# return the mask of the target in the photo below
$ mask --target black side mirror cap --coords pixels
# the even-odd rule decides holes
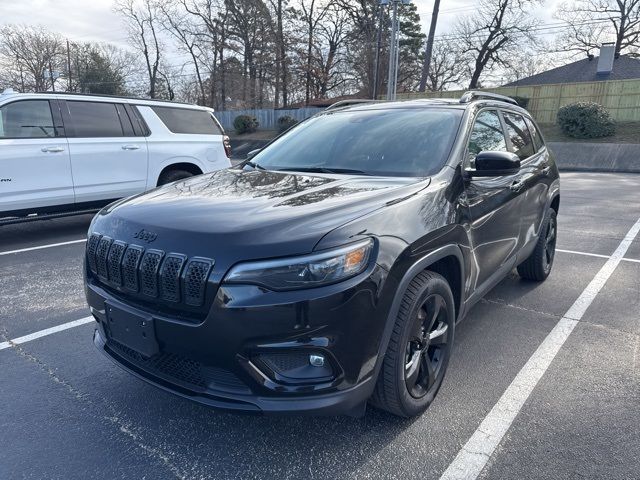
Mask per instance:
[[[483,151],[478,154],[475,159],[475,169],[467,169],[465,173],[470,177],[491,177],[511,175],[519,172],[521,165],[520,158],[515,154],[510,152],[496,151]]]

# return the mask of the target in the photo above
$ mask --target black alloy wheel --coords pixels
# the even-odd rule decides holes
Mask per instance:
[[[405,380],[409,393],[415,398],[423,398],[437,382],[440,376],[444,374],[443,363],[448,354],[448,338],[447,307],[444,298],[438,294],[433,294],[428,297],[418,311],[415,317],[413,331],[406,346],[405,367]]]
[[[557,224],[557,216],[556,211],[550,208],[547,212],[534,250],[528,258],[517,267],[517,271],[522,278],[537,281],[543,281],[549,276],[554,262],[558,227]]]
[[[557,228],[557,220],[555,215],[550,215],[548,225],[546,231],[544,247],[543,266],[544,269],[547,274],[549,273],[553,264],[555,253],[556,244]]]
[[[404,292],[400,292],[401,301],[373,395],[370,401],[372,405],[396,415],[407,418],[421,414],[432,402],[440,387],[444,378],[453,346],[455,323],[455,306],[452,291],[446,279],[440,274],[429,271],[423,271],[415,276]]]

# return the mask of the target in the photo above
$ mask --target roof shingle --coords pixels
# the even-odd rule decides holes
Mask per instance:
[[[595,57],[591,60],[587,58],[528,77],[507,84],[504,86],[514,86],[537,85],[582,82],[589,82],[609,80],[617,80],[640,79],[640,58],[636,58],[626,55],[622,55],[614,61],[612,72],[605,74],[597,74],[598,57]]]

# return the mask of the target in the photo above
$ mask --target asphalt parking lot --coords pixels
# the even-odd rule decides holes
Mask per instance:
[[[457,329],[454,355],[442,389],[430,409],[418,419],[402,420],[369,408],[365,418],[262,417],[231,414],[211,410],[160,391],[121,371],[93,348],[91,321],[19,344],[10,341],[89,316],[82,290],[81,261],[90,215],[0,227],[0,479],[98,478],[155,479],[296,478],[369,478],[438,479],[446,472],[456,479],[468,464],[463,459],[482,458],[482,479],[640,478],[640,235],[631,235],[640,218],[640,174],[565,173],[562,178],[558,249],[553,272],[546,282],[539,284],[522,281],[514,272],[477,304]],[[556,333],[555,326],[568,319],[572,324],[544,371],[529,361],[540,357],[540,346]],[[495,406],[515,390],[521,401],[508,416],[496,417]],[[532,365],[539,377],[528,391],[513,379]],[[479,438],[498,443],[484,458],[466,442]],[[504,436],[490,436],[502,428]],[[570,313],[580,309],[579,319]]]

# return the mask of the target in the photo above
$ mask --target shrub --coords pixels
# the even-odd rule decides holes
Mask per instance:
[[[259,125],[258,120],[254,116],[246,115],[238,115],[234,120],[233,124],[235,131],[239,134],[247,133],[251,133],[256,131]]]
[[[525,97],[517,96],[512,96],[511,98],[516,101],[519,106],[526,109],[528,105],[529,101],[529,98]]]
[[[278,131],[281,133],[287,130],[292,127],[298,123],[298,121],[292,117],[288,115],[284,115],[284,116],[279,117],[277,121]]]
[[[557,122],[563,132],[570,137],[579,138],[596,138],[610,136],[615,134],[615,124],[608,111],[599,104],[591,102],[579,102],[566,105],[558,109]]]

